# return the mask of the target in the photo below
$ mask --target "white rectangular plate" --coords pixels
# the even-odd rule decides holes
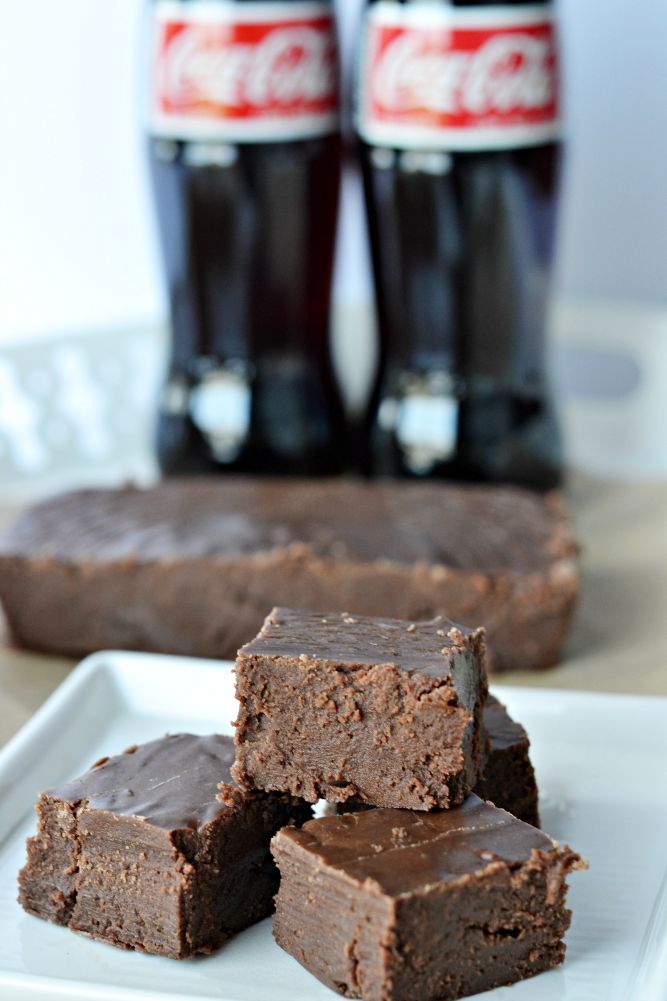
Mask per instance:
[[[35,826],[33,807],[40,790],[81,773],[100,757],[170,732],[230,732],[236,709],[229,663],[112,652],[96,654],[82,663],[0,755],[0,996],[3,1000],[44,998],[91,999],[215,999],[219,1001],[322,1001],[336,997],[274,944],[268,920],[240,935],[211,957],[179,962],[114,949],[26,915],[16,903],[16,875],[24,860],[24,842]],[[494,690],[529,731],[542,796],[541,809],[544,829],[588,858],[591,871],[573,876],[570,900],[575,916],[568,938],[568,958],[562,968],[517,985],[479,996],[488,1001],[667,1001],[667,700],[498,687]]]

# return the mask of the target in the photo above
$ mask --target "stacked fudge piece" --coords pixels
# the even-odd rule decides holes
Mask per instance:
[[[481,717],[487,694],[483,630],[465,631],[441,618],[422,623],[275,608],[257,638],[240,650],[236,663],[236,691],[240,706],[236,724],[237,758],[233,773],[244,788],[285,791],[314,803],[321,799],[343,803],[351,800],[375,806],[424,810],[460,805],[477,780],[483,748]]]
[[[177,734],[134,747],[117,756],[100,760],[80,778],[41,794],[37,807],[39,824],[37,834],[28,841],[28,861],[19,876],[19,901],[29,913],[114,945],[179,959],[213,951],[232,935],[271,914],[279,877],[268,848],[272,835],[286,824],[300,824],[313,815],[310,806],[290,795],[240,791],[229,775],[235,751],[230,737]]]
[[[562,939],[572,917],[565,905],[567,873],[584,865],[578,855],[525,822],[480,798],[497,786],[498,800],[537,820],[537,796],[525,733],[496,701],[487,702],[484,630],[466,631],[441,618],[427,623],[274,609],[257,638],[240,651],[236,665],[238,699],[236,780],[243,789],[297,795],[312,803],[325,797],[339,813],[279,831],[271,844],[281,877],[274,924],[275,940],[314,975],[341,994],[370,1001],[431,1001],[457,998],[526,978],[559,964],[565,955]]]

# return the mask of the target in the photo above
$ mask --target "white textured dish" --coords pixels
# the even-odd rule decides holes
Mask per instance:
[[[4,1001],[41,998],[94,999],[214,999],[221,1001],[332,1001],[337,996],[319,983],[274,944],[269,920],[238,936],[212,957],[178,962],[118,950],[25,915],[16,902],[16,875],[24,860],[24,840],[34,829],[33,805],[40,790],[83,771],[99,757],[171,731],[228,732],[236,710],[229,664],[187,659],[111,652],[97,654],[82,663],[0,755],[0,998]],[[530,732],[542,798],[541,812],[545,829],[559,840],[565,840],[590,860],[590,872],[573,876],[570,901],[576,915],[568,939],[568,956],[564,967],[517,985],[479,996],[491,1001],[667,1001],[667,700],[495,687],[497,693]]]

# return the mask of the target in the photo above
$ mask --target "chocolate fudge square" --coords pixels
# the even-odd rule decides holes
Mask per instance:
[[[477,781],[481,746],[480,737],[482,709],[487,694],[484,630],[467,631],[442,618],[420,623],[336,613],[325,614],[277,608],[269,615],[258,637],[241,649],[236,662],[236,690],[240,705],[236,726],[237,759],[233,774],[242,787],[293,793],[311,803],[323,798],[339,803],[354,799],[377,806],[426,810],[460,804]]]
[[[505,706],[495,696],[489,695],[483,712],[483,727],[487,741],[484,757],[483,773],[473,790],[477,796],[507,811],[518,819],[539,828],[539,802],[538,789],[534,770],[529,754],[529,740],[525,729],[511,718]],[[373,808],[356,800],[341,804],[330,804],[328,812],[340,814]]]
[[[562,496],[512,488],[432,483],[361,483],[349,480],[222,477],[164,481],[151,489],[82,490],[50,498],[28,509],[0,540],[0,594],[14,641],[26,646],[73,655],[109,648],[154,651],[233,660],[239,647],[257,633],[269,609],[276,605],[326,610],[354,609],[363,615],[426,620],[442,613],[469,626],[484,624],[494,668],[531,670],[553,666],[567,634],[578,594],[577,549]]]
[[[506,810],[520,820],[539,828],[539,797],[535,773],[529,754],[530,743],[527,732],[522,725],[512,719],[505,706],[495,696],[489,695],[483,714],[484,726],[488,741],[484,762],[483,773],[473,791],[481,798],[491,801],[494,805]]]
[[[563,937],[572,916],[565,906],[567,873],[586,864],[567,847],[561,847],[539,831],[472,795],[457,809],[427,813],[381,809],[309,821],[301,830],[284,829],[273,839],[272,848],[281,876],[273,930],[277,943],[319,979],[342,995],[373,1001],[447,1001],[515,982],[560,964],[565,956]]]
[[[199,953],[210,953],[230,936],[270,914],[279,876],[269,854],[270,837],[284,824],[304,822],[313,813],[304,803],[283,795],[243,794],[231,781],[230,768],[234,755],[231,737],[176,734],[132,748],[118,756],[101,760],[78,779],[43,793],[38,801],[39,832],[28,840],[28,860],[19,877],[19,901],[27,912],[117,946],[179,959]]]

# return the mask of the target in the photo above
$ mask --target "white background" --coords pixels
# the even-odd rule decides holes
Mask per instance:
[[[141,28],[144,11],[142,0],[117,0],[101,3],[84,0],[3,0],[0,39],[0,275],[0,345],[55,334],[155,323],[166,313],[147,186],[141,131]],[[566,96],[569,145],[556,291],[566,313],[578,301],[585,311],[576,312],[574,327],[594,309],[581,334],[598,344],[610,322],[612,342],[649,343],[650,367],[667,356],[667,144],[667,2],[663,0],[562,0],[560,5],[566,56]],[[365,310],[370,299],[360,199],[354,185],[347,184],[336,293],[339,310]],[[360,0],[338,0],[347,59],[356,36]],[[347,354],[369,334],[360,328],[348,333]],[[641,419],[655,424],[655,415]]]

